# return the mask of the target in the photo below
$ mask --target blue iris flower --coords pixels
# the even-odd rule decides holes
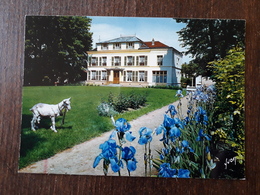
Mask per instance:
[[[162,148],[160,155],[160,158],[162,161],[165,157],[166,156],[169,154],[169,149],[166,148]]]
[[[170,128],[175,125],[175,120],[167,115],[164,115],[164,119],[163,124],[165,128]]]
[[[163,133],[163,138],[159,140],[165,142],[167,144],[168,144],[170,139],[173,143],[174,142],[177,140],[175,139],[181,136],[181,132],[178,128],[174,126],[175,127],[170,128],[172,129],[167,130],[164,128],[165,131]]]
[[[179,169],[178,172],[178,174],[173,177],[182,178],[190,178],[190,171],[186,169]]]
[[[189,178],[190,171],[186,169],[173,169],[171,168],[169,163],[164,163],[160,165],[158,176],[161,177],[182,178]]]
[[[136,164],[137,162],[134,156],[136,152],[136,149],[132,146],[128,147],[124,147],[122,150],[122,159],[126,162],[128,171],[131,172],[131,171],[135,171],[137,167]]]
[[[140,137],[138,143],[141,145],[147,144],[147,143],[152,141],[152,135],[153,131],[150,129],[145,127],[141,127],[139,130],[139,133]]]
[[[173,169],[171,168],[169,163],[164,163],[160,165],[158,176],[161,177],[170,177],[170,178],[174,176],[177,172],[176,169]]]
[[[183,123],[184,125],[188,125],[191,121],[189,117],[188,116],[183,119]]]
[[[123,118],[118,118],[120,119],[117,119],[115,123],[115,128],[116,126],[117,131],[121,132],[125,132],[129,130],[130,130],[131,126],[128,122],[127,124],[127,120]]]
[[[107,167],[110,163],[111,164],[111,168],[114,172],[118,172],[120,169],[119,163],[118,162],[117,153],[117,149],[118,147],[115,140],[111,139],[107,140],[109,141],[105,141],[102,145],[101,143],[99,147],[102,151],[95,159],[93,164],[93,168],[95,168],[103,158],[104,161]],[[104,169],[106,169],[105,167]]]
[[[169,112],[170,112],[172,118],[173,117],[177,114],[177,112],[174,105],[169,105],[168,107],[168,111],[167,109],[166,114]]]
[[[179,89],[176,94],[175,96],[179,97],[183,97],[182,90]]]
[[[187,140],[183,140],[181,143],[182,148],[182,152],[186,151],[184,150],[187,149],[191,152],[195,152],[194,151],[189,145],[188,141]]]
[[[201,88],[197,88],[194,94],[193,98],[199,101],[200,102],[208,102],[210,100],[208,94],[203,92],[204,91],[203,87],[199,87]]]
[[[122,140],[123,140],[124,134],[126,138],[126,139],[131,142],[136,138],[131,134],[133,133],[129,131],[131,127],[131,126],[127,121],[127,120],[123,118],[119,118],[115,123],[116,131],[113,131],[111,135],[110,134],[110,138],[111,138],[115,137],[116,133],[119,135],[119,139]]]
[[[181,131],[176,127],[172,127],[169,132],[169,137],[172,142],[174,142],[176,138],[180,137],[181,135]]]
[[[183,130],[183,122],[178,118],[174,118],[175,126],[179,128],[182,128]]]
[[[161,133],[166,131],[165,127],[164,127],[162,123],[160,126],[155,129],[155,131],[156,135],[162,134]]]
[[[166,128],[172,128],[174,126],[178,127],[183,128],[183,125],[180,119],[178,118],[172,118],[167,115],[164,115],[163,127],[164,126]]]
[[[205,134],[203,129],[200,129],[199,132],[199,134],[196,140],[199,141],[204,141],[205,139],[209,141],[212,139],[208,136],[210,135]]]
[[[164,119],[163,124],[158,127],[155,131],[157,135],[163,132],[163,138],[159,140],[161,141],[165,141],[163,142],[168,143],[170,139],[173,143],[174,142],[176,138],[180,137],[181,133],[181,132],[178,127],[182,127],[181,121],[177,119],[174,119],[168,116],[169,115],[164,115]]]
[[[207,115],[206,111],[200,107],[198,107],[198,108],[194,115],[195,116],[195,120],[198,124],[199,123],[207,125],[208,118]]]

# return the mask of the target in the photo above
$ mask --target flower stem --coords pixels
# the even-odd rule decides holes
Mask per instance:
[[[205,163],[205,151],[204,144],[205,146],[204,141],[203,139],[202,144],[203,144],[202,147],[202,178],[205,178],[205,172],[204,168],[205,164],[204,161]]]
[[[111,115],[112,124],[115,126],[115,121],[113,115]]]
[[[147,144],[145,144],[145,150],[144,157],[145,171],[145,177],[147,177]]]
[[[149,166],[149,173],[151,177],[151,155],[150,142],[149,143],[149,152],[148,156]]]
[[[118,161],[118,165],[120,166],[121,159],[122,153],[121,155],[122,151],[122,141],[121,141],[119,133],[117,133],[119,144],[119,152]],[[118,174],[120,177],[121,175],[120,170],[119,169]]]

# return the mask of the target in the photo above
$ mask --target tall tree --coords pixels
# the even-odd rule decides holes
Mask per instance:
[[[194,63],[190,62],[189,64],[185,63],[182,65],[182,71],[181,71],[184,76],[189,78],[193,78],[192,77],[200,75],[197,70],[198,70],[198,65]]]
[[[179,40],[182,41],[182,46],[187,48],[186,55],[191,54],[194,59],[192,62],[199,65],[199,69],[203,76],[211,76],[211,70],[207,68],[208,61],[209,62],[223,58],[226,56],[228,51],[232,48],[239,45],[244,47],[245,31],[245,22],[242,20],[227,20],[213,19],[215,20],[207,19],[175,19],[179,23],[186,23],[186,27],[182,29],[178,32],[179,36]]]
[[[86,17],[64,16],[27,16],[26,21],[25,48],[25,62],[24,85],[41,85],[54,84],[54,82],[58,81],[62,83],[65,81],[74,82],[82,80],[86,75],[80,68],[85,65],[84,57],[84,52],[92,48],[92,34],[90,31],[91,19]]]

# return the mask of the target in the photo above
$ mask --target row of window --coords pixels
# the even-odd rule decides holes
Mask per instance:
[[[126,56],[122,57],[120,56],[113,56],[111,59],[111,66],[122,66],[122,64],[125,66],[147,66],[147,64],[148,56]],[[89,66],[108,66],[108,61],[107,57],[91,57]],[[158,55],[157,58],[157,65],[161,66],[163,63],[163,57],[162,55]]]
[[[120,50],[121,48],[121,43],[114,43],[113,45],[113,49],[116,50]],[[126,44],[126,49],[134,49],[134,43],[132,42]],[[103,50],[108,50],[109,48],[107,43],[103,44],[101,46],[102,51]]]
[[[88,75],[88,80],[93,80],[106,81],[107,79],[107,71],[91,71]]]
[[[128,82],[147,82],[147,71],[123,71],[123,81]],[[98,71],[92,70],[88,75],[88,80],[106,81],[108,80],[108,76],[107,71]],[[167,83],[167,71],[153,71],[152,74],[152,82],[159,83]]]
[[[133,81],[134,82],[147,82],[147,71],[124,71],[123,73],[123,77],[124,81],[129,82]]]

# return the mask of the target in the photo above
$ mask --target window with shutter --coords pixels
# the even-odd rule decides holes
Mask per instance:
[[[106,66],[107,64],[107,57],[102,57],[102,66]]]
[[[92,71],[91,74],[91,80],[96,80],[96,71]]]
[[[133,56],[127,56],[127,60],[126,58],[127,62],[128,67],[129,66],[132,66],[134,61],[134,60]]]
[[[92,57],[91,60],[91,64],[92,66],[96,66],[97,64],[97,58],[96,57]]]
[[[137,59],[137,65],[142,66],[147,66],[147,56],[138,56]]]
[[[107,72],[106,71],[102,71],[102,80],[107,80]]]
[[[158,66],[162,66],[163,64],[163,56],[162,55],[158,55],[157,58],[157,64]]]
[[[121,66],[121,57],[117,56],[115,56],[114,59],[114,65],[117,66]]]
[[[117,50],[121,49],[121,44],[119,43],[115,43],[113,46],[114,51],[115,50]]]

